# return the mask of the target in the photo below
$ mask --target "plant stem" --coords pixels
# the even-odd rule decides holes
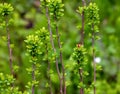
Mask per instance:
[[[84,9],[82,12],[82,26],[80,34],[81,32],[81,39],[80,40],[82,41],[80,41],[83,46],[84,43]],[[85,0],[82,0],[82,6],[84,7],[86,4]]]
[[[83,78],[82,74],[83,70],[81,69],[79,69],[80,78],[80,82],[83,82]],[[80,94],[84,94],[84,89],[82,88],[80,88]]]
[[[49,86],[50,84],[49,88],[50,90],[50,94],[54,94],[52,92],[52,85],[50,75],[48,73]],[[46,43],[46,50],[47,58],[48,68],[48,72],[50,72],[50,63],[48,59],[48,48]]]
[[[65,77],[65,70],[62,58],[63,54],[62,56],[62,46],[60,42],[60,35],[58,31],[58,26],[56,22],[56,30],[57,40],[60,51],[60,63],[61,61],[63,76],[62,74],[63,84],[63,94],[66,94],[66,90]]]
[[[32,81],[35,81],[35,64],[33,64],[32,67]],[[32,89],[32,94],[36,94],[34,93],[35,91],[35,86],[33,84]]]
[[[82,26],[80,34],[81,35],[80,44],[84,45],[84,23],[85,25],[84,20],[84,9],[82,12]],[[81,82],[83,83],[83,79],[82,72],[83,74],[83,69],[79,69],[80,81]],[[80,88],[80,94],[84,94],[84,89],[82,88]],[[85,0],[82,0],[82,6],[84,7],[86,4]]]
[[[95,60],[95,51],[94,47],[95,43],[95,38],[94,25],[92,25],[92,31],[93,29],[92,34],[92,43],[93,55],[92,54],[93,58],[93,62],[94,72],[94,94],[96,94],[96,89],[95,85],[96,81],[96,64],[94,60]]]
[[[46,15],[48,23],[48,28],[50,35],[50,41],[54,52],[56,55],[56,49],[54,45],[53,36],[50,24],[50,20],[48,7],[46,5]],[[57,57],[55,56],[56,67],[58,76],[60,81],[60,94],[63,94],[62,85],[62,80],[60,74],[60,70],[59,70]]]
[[[50,94],[54,94],[52,92],[52,83],[49,75],[48,80],[49,78],[49,83],[50,87],[49,85],[50,90]],[[48,60],[48,71],[50,71],[50,62]]]
[[[10,35],[8,25],[8,18],[6,16],[6,26],[7,38],[7,44],[9,52],[9,61],[10,71],[14,78],[13,64],[12,61],[12,50],[10,46]]]

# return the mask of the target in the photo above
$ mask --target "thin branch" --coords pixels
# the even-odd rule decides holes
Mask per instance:
[[[63,62],[63,58],[62,60],[63,57],[62,52],[61,48],[62,50],[62,46],[60,42],[60,35],[58,31],[58,25],[56,23],[56,32],[57,38],[58,46],[60,50],[60,63],[61,61],[63,76],[62,74],[63,84],[63,93],[66,94],[66,90],[65,77],[65,70]],[[55,21],[56,21],[56,20],[55,19]]]
[[[80,78],[80,82],[83,82],[83,75],[82,77],[83,70],[81,69],[79,69]],[[84,89],[82,88],[80,88],[80,94],[84,94]]]
[[[7,38],[7,44],[9,52],[9,61],[10,71],[14,78],[13,64],[12,61],[12,50],[10,46],[10,35],[8,25],[8,18],[6,16],[6,26]]]
[[[52,47],[54,51],[55,53],[56,51],[54,44],[53,37],[53,36],[51,28],[51,24],[50,26],[51,23],[50,20],[48,7],[46,5],[46,15],[48,23],[48,28],[50,35],[50,41],[52,45]]]
[[[33,64],[32,67],[32,81],[35,81],[35,64]],[[32,94],[35,94],[35,86],[33,84],[32,89]]]
[[[80,34],[81,35],[80,44],[84,45],[84,24],[85,26],[84,17],[84,9],[82,12],[82,26]],[[83,69],[79,69],[80,81],[81,82],[83,83],[83,77],[82,72],[83,74]],[[82,5],[83,7],[87,5],[86,4],[85,0],[82,0]],[[84,89],[82,88],[80,88],[80,94],[84,94]]]
[[[83,69],[79,69],[80,81],[81,82],[83,83],[83,77],[82,72],[83,74]],[[80,88],[80,94],[84,94],[84,89],[82,88]],[[78,62],[77,60],[78,66],[80,64],[79,60]]]
[[[84,0],[82,0],[82,5],[85,6],[86,6],[86,1]]]
[[[84,18],[84,11],[82,11],[82,26],[81,30],[80,34],[81,32],[81,37],[80,42],[83,46],[84,42],[84,23],[85,25]],[[87,5],[86,4],[85,0],[82,0],[82,5],[83,7]]]
[[[50,74],[48,74],[49,86],[50,84],[49,88],[50,90],[50,94],[54,94],[52,92],[52,84],[50,76]],[[47,58],[48,68],[48,72],[50,72],[50,63],[48,59],[48,48],[46,43],[46,50]]]
[[[92,31],[93,29],[92,36],[92,45],[93,53],[92,58],[93,56],[93,62],[94,74],[94,94],[96,94],[96,89],[95,85],[96,81],[96,64],[94,60],[95,60],[95,47],[94,49],[95,41],[95,35],[94,28],[94,24],[92,24]],[[93,0],[89,0],[89,4],[91,2],[93,2]]]
[[[54,52],[56,55],[56,49],[54,45],[53,35],[52,32],[50,22],[49,11],[47,5],[46,8],[46,15],[48,23],[48,28],[50,35],[50,41]],[[60,71],[58,65],[58,61],[56,57],[55,55],[55,57],[56,67],[58,76],[60,81],[60,94],[63,94],[62,85],[62,80],[60,75]]]
[[[94,60],[95,60],[95,47],[94,49],[95,42],[95,38],[94,25],[92,25],[92,31],[93,29],[92,34],[92,43],[93,55],[92,54],[93,58],[93,62],[94,72],[94,94],[96,94],[96,89],[95,85],[96,81],[96,64]]]

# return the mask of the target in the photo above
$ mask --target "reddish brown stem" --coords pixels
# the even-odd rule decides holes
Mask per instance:
[[[49,86],[50,84],[49,88],[50,90],[50,94],[54,94],[52,92],[52,84],[50,76],[50,74],[48,74]],[[46,43],[46,50],[47,58],[48,68],[48,72],[50,72],[50,63],[48,59],[48,48]]]
[[[32,67],[32,81],[35,81],[35,64],[33,64]],[[35,86],[33,84],[32,89],[32,94],[35,94]]]
[[[9,61],[10,71],[13,76],[14,76],[13,66],[12,59],[12,50],[10,46],[10,35],[8,25],[8,18],[6,16],[6,26],[7,38],[7,44],[9,52]]]
[[[84,23],[85,25],[84,20],[84,9],[82,12],[82,26],[80,34],[81,36],[80,42],[83,46],[84,42]],[[86,4],[85,0],[82,0],[82,6],[84,7]]]
[[[46,15],[48,23],[48,28],[50,35],[50,41],[54,52],[56,55],[56,49],[54,45],[53,35],[52,32],[50,23],[50,19],[48,7],[46,5]],[[63,94],[62,85],[62,79],[60,75],[60,70],[59,70],[57,57],[55,56],[56,67],[58,76],[60,81],[60,94]]]
[[[79,69],[80,78],[80,82],[83,82],[83,78],[82,74],[83,70],[81,69]],[[82,88],[80,88],[80,94],[84,94],[84,89]]]
[[[50,87],[49,85],[50,93],[50,94],[54,94],[52,92],[52,84],[50,76],[48,77],[49,81],[49,83]],[[50,71],[50,62],[48,60],[48,71]]]
[[[92,34],[92,43],[93,55],[92,54],[93,58],[93,62],[94,74],[94,94],[96,94],[96,89],[95,85],[96,81],[96,63],[94,62],[95,58],[95,51],[94,47],[95,43],[95,38],[94,25],[92,25],[92,31],[93,29]]]
[[[84,18],[84,9],[82,12],[82,26],[80,34],[81,35],[80,44],[84,45],[84,23],[85,25]],[[83,77],[82,72],[83,74],[83,69],[79,69],[80,81],[81,82],[83,83]],[[80,94],[84,94],[84,89],[82,88],[80,88]],[[82,0],[82,6],[84,7],[86,4],[85,0]]]
[[[66,90],[65,77],[65,70],[62,57],[63,56],[62,53],[61,48],[62,50],[62,46],[60,42],[60,35],[58,31],[58,25],[56,25],[56,32],[57,38],[58,46],[60,50],[60,61],[62,66],[62,70],[63,76],[62,74],[63,84],[63,94],[66,94]]]

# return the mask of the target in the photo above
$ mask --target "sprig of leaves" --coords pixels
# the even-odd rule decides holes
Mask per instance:
[[[13,6],[12,8],[11,4],[3,3],[4,4],[0,4],[0,15],[3,16],[7,16],[11,14],[12,14],[13,10]]]

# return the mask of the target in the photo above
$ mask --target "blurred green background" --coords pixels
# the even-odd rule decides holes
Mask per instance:
[[[97,94],[120,94],[120,0],[93,0],[91,1],[96,2],[100,10],[99,9],[100,21],[100,31],[99,35],[101,39],[97,41],[96,42],[96,47],[97,51],[96,56],[101,61],[96,65],[100,65],[102,66],[102,70],[101,71],[97,71]],[[30,78],[26,71],[26,67],[30,66],[29,62],[29,58],[25,55],[26,51],[26,49],[24,41],[27,35],[32,33],[38,29],[42,27],[47,27],[47,21],[44,13],[44,9],[40,7],[40,1],[38,0],[0,0],[0,3],[6,2],[11,4],[14,8],[14,12],[12,18],[10,26],[11,38],[11,42],[13,45],[13,63],[16,65],[20,66],[19,70],[16,74],[16,83],[22,91],[26,90],[25,86]],[[76,11],[78,8],[78,6],[82,6],[81,1],[82,0],[63,0],[64,5],[65,4],[64,8],[65,10],[64,15],[62,18],[61,17],[59,31],[60,29],[63,45],[63,53],[64,61],[65,65],[70,67],[65,71],[68,73],[67,77],[66,77],[69,83],[74,82],[74,84],[68,86],[67,89],[68,94],[78,94],[79,90],[75,89],[77,88],[74,75],[69,74],[69,70],[73,69],[72,68],[72,63],[71,59],[70,59],[73,52],[73,49],[79,41],[80,39],[79,31],[80,31],[77,27],[77,25],[81,24],[81,17]],[[4,29],[0,26],[0,72],[6,73],[10,73],[9,68],[8,60],[9,60],[7,44],[5,37],[6,37],[6,33]],[[40,81],[42,82],[40,86],[39,87],[40,89],[35,93],[38,94],[47,94],[46,87],[45,88],[46,80],[45,82],[46,77],[45,76],[46,69],[47,68],[43,67],[39,70],[41,70]],[[53,91],[57,94],[58,94],[58,82],[55,77],[57,76],[55,74],[52,81],[53,83]],[[90,74],[86,79],[89,84],[92,80],[93,70],[92,70],[91,66],[88,66],[87,68]],[[90,46],[90,40],[86,40]],[[87,4],[88,4],[90,0],[86,0]],[[43,64],[44,67],[47,64]]]

